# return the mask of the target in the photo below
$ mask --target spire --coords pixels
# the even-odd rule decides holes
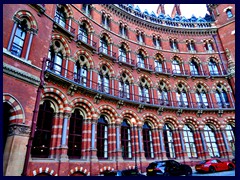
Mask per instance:
[[[161,13],[165,14],[164,4],[159,4],[158,8],[157,9],[157,15],[161,14]]]
[[[177,15],[175,14],[181,15],[180,4],[175,4],[172,11],[171,17],[173,18]]]

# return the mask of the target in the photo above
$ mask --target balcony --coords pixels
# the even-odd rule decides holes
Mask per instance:
[[[91,80],[85,77],[78,76],[77,74],[64,68],[60,65],[53,63],[48,58],[47,62],[47,66],[45,70],[45,79],[48,79],[53,82],[67,87],[74,85],[75,91],[80,90],[81,92],[85,92],[92,95],[101,94],[106,98],[113,100],[118,100],[120,99],[126,102],[134,104],[144,104],[151,107],[155,108],[164,107],[170,109],[183,109],[188,110],[197,111],[201,109],[205,111],[215,111],[224,109],[229,110],[235,110],[235,104],[231,102],[207,102],[202,103],[196,102],[189,102],[165,100],[157,98],[153,98],[145,95],[141,96],[137,94],[133,94],[129,92],[113,88],[108,85],[99,83]]]
[[[72,39],[75,37],[75,29],[73,28],[69,25],[62,19],[60,15],[57,14],[54,18],[54,23],[53,27],[64,33]]]
[[[77,35],[77,40],[76,40],[78,44],[78,45],[82,45],[86,47],[86,48],[90,48],[93,52],[96,52],[97,50],[97,46],[96,42],[95,42],[86,36],[81,33]]]
[[[134,60],[121,55],[118,57],[118,63],[120,64],[124,64],[128,66],[133,67],[135,66],[134,61]]]
[[[222,77],[227,76],[227,71],[226,70],[222,70],[222,72],[216,71],[209,71],[209,76],[214,77]]]
[[[155,74],[158,74],[156,75],[161,74],[165,74],[170,75],[171,74],[171,70],[169,68],[155,67]]]
[[[116,53],[107,49],[107,48],[102,46],[100,47],[99,48],[99,52],[98,53],[100,57],[102,57],[112,60],[114,62],[116,62],[117,58],[116,60]]]
[[[139,69],[140,69],[151,72],[153,71],[152,65],[151,65],[144,63],[138,62],[136,65],[138,70]]]
[[[188,70],[184,70],[174,69],[172,71],[172,75],[175,76],[189,76],[189,74]]]

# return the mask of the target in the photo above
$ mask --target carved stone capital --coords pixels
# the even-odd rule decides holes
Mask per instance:
[[[22,124],[10,124],[9,127],[8,132],[8,136],[18,135],[21,136],[29,136],[30,132],[30,127]]]

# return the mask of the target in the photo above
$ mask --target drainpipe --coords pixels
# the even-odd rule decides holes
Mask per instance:
[[[36,100],[34,110],[33,112],[32,123],[30,135],[27,146],[27,149],[24,164],[23,171],[21,175],[24,176],[28,175],[27,174],[27,169],[29,161],[31,149],[34,136],[34,132],[35,134],[37,120],[39,107],[41,95],[41,93],[44,88],[44,71],[46,67],[46,59],[44,56],[42,64],[42,68],[40,76],[40,83],[38,87]]]

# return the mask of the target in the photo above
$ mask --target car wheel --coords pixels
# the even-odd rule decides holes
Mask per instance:
[[[209,168],[209,172],[212,173],[216,172],[215,171],[215,168],[211,166]]]
[[[235,167],[231,164],[228,165],[228,170],[233,170],[234,168]]]
[[[191,170],[187,170],[185,174],[187,176],[192,176],[192,171]]]
[[[170,174],[168,172],[164,172],[163,176],[170,176]]]

